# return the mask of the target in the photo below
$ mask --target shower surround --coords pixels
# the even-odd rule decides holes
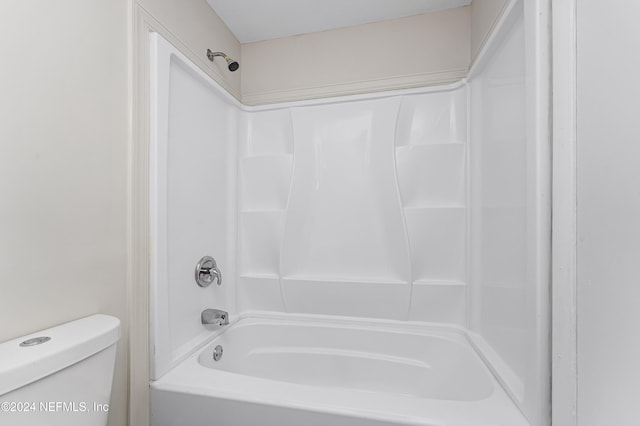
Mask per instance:
[[[524,68],[526,36],[521,2],[509,10],[491,50],[466,81],[446,86],[254,107],[240,105],[160,36],[152,34],[151,140],[152,280],[151,308],[152,388],[152,424],[242,424],[423,425],[543,425],[547,416],[548,387],[544,311],[548,204],[544,184],[545,152],[531,135],[531,77]],[[193,279],[193,267],[205,255],[213,256],[222,272],[223,284],[200,288]],[[229,311],[231,324],[223,327],[200,324],[200,312],[211,308]]]
[[[247,113],[240,151],[239,281],[240,309],[444,322],[466,325],[466,228],[465,153],[467,142],[467,107],[465,86],[457,86],[429,93],[337,102]]]

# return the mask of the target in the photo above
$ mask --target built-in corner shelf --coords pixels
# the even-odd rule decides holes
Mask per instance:
[[[404,97],[399,115],[396,136],[396,167],[411,256],[411,271],[413,292],[418,300],[422,295],[436,298],[422,301],[429,309],[414,317],[420,320],[441,320],[448,316],[447,311],[440,308],[437,301],[441,297],[450,305],[464,302],[466,271],[467,183],[467,108],[466,89],[442,93]]]
[[[279,287],[280,252],[293,163],[293,139],[291,123],[291,114],[287,109],[248,114],[247,144],[240,148],[241,156],[239,167],[240,182],[239,252],[240,262],[239,269],[241,281],[247,286],[274,286],[268,282],[277,282]]]

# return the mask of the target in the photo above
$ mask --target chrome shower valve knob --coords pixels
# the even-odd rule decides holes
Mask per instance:
[[[219,286],[222,284],[222,275],[220,270],[217,266],[217,264],[214,258],[210,256],[206,256],[201,258],[197,264],[195,270],[195,279],[197,284],[201,287],[207,287],[215,280]]]

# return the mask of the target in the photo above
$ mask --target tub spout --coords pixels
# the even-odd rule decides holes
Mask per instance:
[[[222,310],[214,309],[207,309],[201,312],[201,320],[203,325],[213,324],[223,326],[229,324],[229,316],[227,312]]]

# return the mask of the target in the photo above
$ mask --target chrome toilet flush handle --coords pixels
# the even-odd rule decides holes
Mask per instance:
[[[210,285],[215,279],[218,285],[222,285],[222,275],[220,270],[217,266],[216,262],[214,258],[210,256],[206,256],[201,258],[197,264],[195,270],[195,279],[197,284],[201,287],[206,287]]]

